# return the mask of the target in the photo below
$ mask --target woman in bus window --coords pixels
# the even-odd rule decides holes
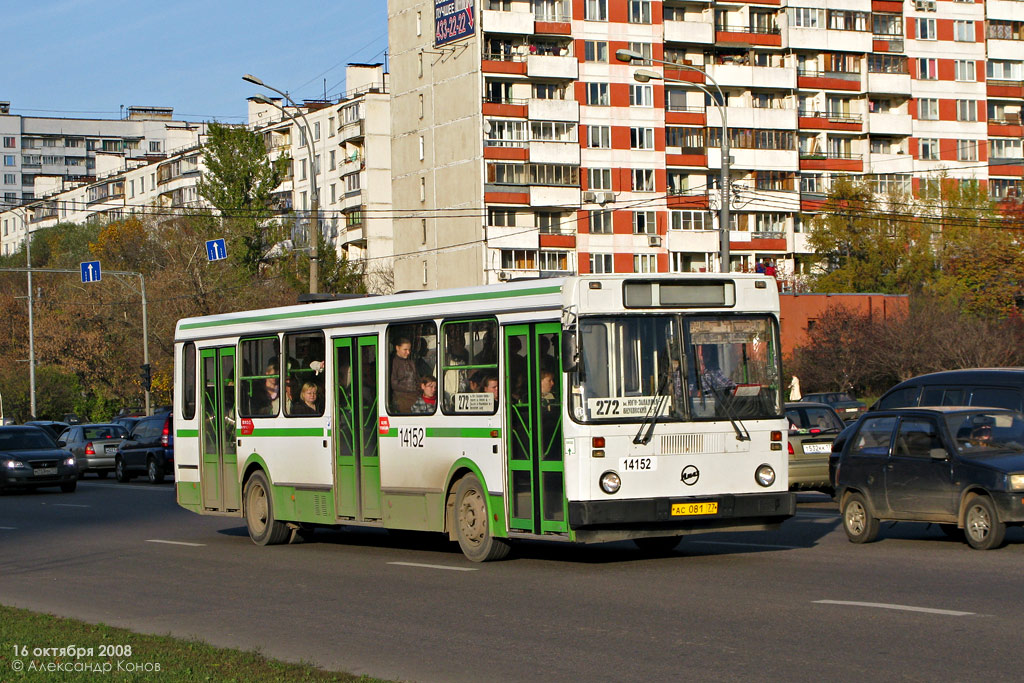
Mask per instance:
[[[390,386],[392,394],[392,407],[394,411],[401,413],[409,413],[412,406],[420,396],[418,374],[415,361],[411,356],[411,342],[406,337],[398,337],[394,344],[394,354],[391,365]]]
[[[302,386],[298,401],[293,402],[291,408],[291,414],[296,415],[316,415],[320,414],[320,409],[317,402],[319,391],[317,384],[312,381],[306,381]]]

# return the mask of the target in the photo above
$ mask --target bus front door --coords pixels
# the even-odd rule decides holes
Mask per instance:
[[[564,532],[568,530],[565,498],[562,423],[560,344],[560,325],[556,323],[505,326],[505,387],[509,506],[510,529],[535,533]]]
[[[202,466],[200,477],[204,509],[212,511],[235,511],[240,509],[240,503],[235,426],[237,418],[235,411],[235,347],[221,347],[201,350],[203,398],[201,420]]]
[[[381,519],[378,418],[377,355],[377,335],[364,336],[334,339],[336,409],[334,424],[336,429],[334,464],[336,517],[357,520],[377,520]]]

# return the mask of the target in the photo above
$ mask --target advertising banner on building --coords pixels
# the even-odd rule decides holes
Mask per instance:
[[[476,15],[475,10],[476,0],[434,0],[435,6],[435,47],[444,45],[470,36],[475,33],[475,27]]]

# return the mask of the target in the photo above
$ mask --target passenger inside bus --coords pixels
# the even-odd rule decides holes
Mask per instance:
[[[317,384],[312,381],[307,381],[302,385],[298,400],[291,403],[290,413],[296,415],[319,415],[323,411],[318,399],[319,391]]]
[[[276,361],[272,361],[265,367],[264,374],[268,376],[261,382],[255,384],[253,390],[248,413],[255,416],[268,415],[276,415],[280,409],[278,365]]]
[[[437,379],[432,375],[427,375],[420,378],[420,384],[421,394],[412,407],[411,412],[417,414],[432,414],[435,412],[437,403]]]
[[[412,346],[408,338],[398,337],[394,344],[394,352],[391,362],[390,386],[393,410],[400,413],[409,413],[413,405],[420,396],[418,376],[415,359],[411,357]]]

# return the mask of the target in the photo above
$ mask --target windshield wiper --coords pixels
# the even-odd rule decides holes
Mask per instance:
[[[719,390],[713,384],[709,384],[712,392],[716,399],[716,401],[721,403],[724,411],[735,431],[737,440],[742,441],[750,441],[751,439],[748,431],[740,419],[732,412],[731,401],[727,400],[727,394],[725,389]],[[722,392],[721,397],[718,391]]]
[[[643,420],[637,433],[633,439],[633,443],[639,445],[645,445],[649,443],[653,435],[654,429],[657,423],[657,417],[666,401],[670,398],[668,394],[662,394],[668,379],[668,374],[666,371],[662,376],[658,389],[649,409]]]

